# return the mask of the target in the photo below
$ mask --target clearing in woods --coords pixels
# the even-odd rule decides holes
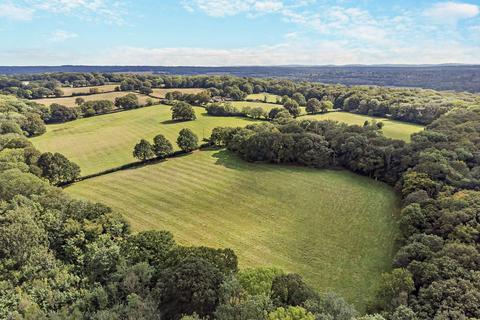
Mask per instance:
[[[422,131],[424,128],[423,126],[399,121],[392,120],[385,118],[373,117],[345,112],[329,112],[324,114],[309,115],[305,115],[298,118],[300,120],[308,119],[319,120],[332,120],[349,124],[350,125],[358,125],[363,126],[365,122],[374,120],[378,122],[383,122],[384,126],[382,131],[385,136],[389,138],[403,140],[409,143],[411,134]]]
[[[201,245],[232,248],[238,256],[241,267],[264,266],[275,266],[303,275],[308,282],[318,289],[337,292],[362,311],[374,295],[382,273],[390,269],[396,239],[399,233],[397,224],[398,200],[393,190],[385,184],[346,171],[320,170],[303,167],[249,163],[224,150],[208,150],[169,159],[159,163],[135,169],[121,171],[76,183],[65,190],[73,196],[104,203],[123,215],[131,224],[134,231],[151,230],[170,230],[178,242],[185,245]]]

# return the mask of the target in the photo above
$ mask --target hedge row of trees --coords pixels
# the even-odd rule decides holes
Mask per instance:
[[[134,146],[133,153],[134,157],[141,161],[146,161],[154,158],[159,159],[167,158],[173,154],[173,147],[171,142],[162,134],[159,134],[153,138],[153,144],[143,138]],[[191,130],[187,128],[185,128],[180,131],[176,142],[179,148],[185,153],[191,152],[199,148],[199,140],[197,135]]]
[[[154,104],[153,100],[148,101],[145,105],[140,104],[139,100],[137,95],[131,93],[124,96],[115,98],[115,102],[107,100],[99,100],[85,101],[82,97],[77,97],[75,101],[77,105],[76,107],[69,107],[56,103],[51,104],[47,110],[43,115],[43,118],[46,123],[61,123],[75,120],[80,118],[87,117],[109,113],[115,110],[129,110],[139,108],[145,106],[149,106]]]
[[[239,128],[215,128],[209,141],[218,146],[224,146],[250,161],[266,161],[276,163],[296,163],[319,168],[341,166],[355,172],[384,181],[396,187],[402,197],[403,208],[400,218],[400,224],[403,235],[402,244],[393,261],[393,271],[383,276],[383,286],[379,289],[377,301],[372,301],[369,312],[381,312],[383,316],[379,319],[475,319],[480,317],[480,222],[478,214],[480,210],[480,137],[480,107],[455,110],[433,122],[425,131],[413,135],[411,144],[383,137],[377,129],[378,125],[350,126],[329,121],[297,121],[285,120]]]

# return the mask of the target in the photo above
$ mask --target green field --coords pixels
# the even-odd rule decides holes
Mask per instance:
[[[253,123],[252,119],[232,117],[217,117],[207,116],[204,108],[194,107],[198,120],[186,122],[172,122],[170,107],[164,105],[141,108],[134,110],[81,119],[71,122],[47,126],[47,131],[44,135],[31,139],[35,146],[42,151],[61,152],[71,160],[79,164],[82,170],[82,176],[98,172],[134,161],[132,154],[133,146],[142,138],[151,139],[159,133],[164,134],[176,148],[176,139],[179,131],[183,128],[189,128],[196,132],[200,140],[209,137],[212,129],[218,126],[227,126],[231,127],[242,126]]]
[[[79,182],[65,190],[73,196],[101,202],[110,206],[127,218],[135,231],[155,229],[164,229],[172,231],[177,241],[186,245],[203,245],[232,248],[238,254],[241,267],[258,266],[278,266],[288,271],[301,273],[310,284],[321,290],[338,292],[363,312],[366,302],[373,297],[381,273],[389,269],[398,231],[396,220],[398,212],[397,199],[392,189],[381,183],[346,171],[318,170],[301,167],[246,163],[224,150],[209,150],[167,160],[157,164],[119,172]]]
[[[99,93],[114,91],[117,86],[118,88],[119,84],[118,83],[116,84],[109,84],[98,86],[78,87],[63,87],[59,88],[63,91],[65,97],[66,96],[72,96],[73,93],[80,93],[85,94],[90,92],[90,89],[97,89]]]
[[[278,99],[282,99],[280,98],[282,97],[274,94],[266,93],[260,93],[256,94],[251,94],[247,96],[245,100],[257,100],[264,101],[265,97],[267,97],[267,101],[265,102],[272,103],[276,103]]]
[[[75,100],[79,97],[70,96],[72,97],[49,98],[32,100],[35,102],[49,106],[53,103],[57,103],[69,107],[76,107]],[[102,93],[91,95],[82,96],[80,97],[86,101],[103,100],[109,100],[114,102],[115,98],[124,96],[133,92],[109,92],[107,93]],[[156,100],[153,98],[151,98],[143,94],[134,93],[138,98],[140,104],[145,104],[148,99]]]
[[[332,120],[346,123],[352,125],[363,125],[366,120],[374,120],[384,122],[383,133],[386,137],[408,141],[409,143],[411,134],[422,131],[424,127],[419,125],[382,118],[372,117],[344,112],[330,112],[325,114],[307,115],[297,118],[300,120],[308,119],[321,120]]]
[[[283,108],[283,106],[281,105],[271,103],[267,103],[248,101],[231,101],[230,103],[241,111],[244,107],[260,107],[267,111],[268,113],[271,109],[276,108]]]

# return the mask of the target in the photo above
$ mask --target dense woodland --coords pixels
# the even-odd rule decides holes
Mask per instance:
[[[0,319],[213,319],[371,319],[403,320],[426,319],[480,319],[480,107],[472,106],[479,101],[476,95],[437,92],[425,90],[331,86],[286,81],[227,77],[187,77],[120,75],[93,75],[88,80],[80,74],[31,75],[30,84],[51,81],[66,85],[85,80],[81,85],[91,85],[94,81],[119,82],[121,90],[130,91],[146,86],[207,88],[210,96],[237,98],[252,92],[269,92],[285,96],[284,107],[265,117],[270,121],[241,128],[215,128],[208,142],[212,146],[228,148],[247,161],[297,164],[319,168],[342,168],[383,181],[395,187],[402,198],[401,228],[403,235],[400,248],[392,262],[392,271],[383,275],[383,284],[367,310],[371,315],[362,317],[340,297],[332,293],[318,294],[298,276],[273,268],[239,270],[235,254],[232,250],[179,246],[168,231],[153,231],[133,234],[128,225],[120,216],[104,205],[72,199],[55,186],[74,181],[80,176],[80,168],[59,153],[40,153],[27,138],[45,133],[45,123],[70,112],[61,107],[46,107],[10,96],[0,96],[0,200]],[[310,103],[312,110],[326,101],[338,108],[370,114],[377,108],[392,116],[405,103],[412,121],[429,124],[424,132],[413,135],[411,143],[384,138],[380,123],[367,123],[363,126],[350,126],[329,121],[296,120],[297,108]],[[140,161],[170,156],[173,144],[159,134],[152,143],[143,139],[132,151]],[[194,120],[188,100],[194,97],[174,96],[172,100],[172,118],[176,121]],[[191,131],[183,129],[176,142],[185,153],[198,149],[199,140]],[[199,104],[204,94],[193,98]],[[3,85],[4,92],[14,88]]]
[[[380,66],[268,66],[230,67],[170,67],[148,66],[82,66],[32,67],[0,67],[0,74],[12,74],[53,73],[58,72],[69,73],[73,72],[82,73],[89,73],[93,72],[100,73],[148,73],[191,75],[214,74],[227,74],[241,77],[278,78],[335,84],[354,85],[369,85],[428,88],[438,90],[450,90],[476,92],[480,92],[480,65],[418,65],[406,66],[396,65],[390,66],[386,65]]]

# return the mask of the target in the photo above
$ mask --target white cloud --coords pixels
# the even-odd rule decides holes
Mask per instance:
[[[217,17],[233,16],[242,13],[247,13],[256,14],[280,11],[284,6],[282,1],[278,0],[183,0],[182,5],[186,10],[192,12],[196,9],[202,11],[210,16]]]
[[[316,43],[303,44],[293,43],[284,43],[276,46],[229,49],[190,48],[160,48],[156,49],[138,48],[118,48],[99,57],[96,63],[101,64],[125,64],[136,65],[140,64],[161,65],[192,65],[215,66],[250,65],[286,65],[295,64],[314,65],[337,64],[384,64],[394,63],[403,64],[415,63],[419,64],[428,63],[477,63],[480,55],[480,46],[467,46],[454,42],[447,42],[442,44],[434,43],[426,43],[417,46],[381,48],[375,47],[353,46],[345,41],[321,41]]]
[[[71,32],[63,30],[56,30],[50,35],[49,40],[53,42],[63,42],[69,39],[75,38],[78,37],[78,34]]]
[[[73,64],[96,65],[159,65],[226,66],[259,65],[283,65],[300,64],[304,65],[349,64],[422,64],[453,63],[477,63],[480,56],[480,45],[467,45],[454,41],[437,42],[433,41],[424,41],[417,44],[386,46],[365,46],[361,44],[356,45],[346,40],[298,41],[291,41],[287,41],[271,46],[248,47],[229,49],[220,49],[191,47],[167,48],[118,47],[103,51],[79,50],[28,49],[12,51],[4,50],[0,52],[0,65],[27,65],[32,63],[50,65]]]
[[[435,20],[439,22],[448,23],[455,23],[460,20],[465,19],[472,18],[476,16],[480,13],[480,9],[478,5],[471,4],[467,3],[451,2],[440,2],[432,6],[424,11],[424,15]]]
[[[1,3],[0,6],[0,17],[9,18],[7,19],[15,20],[28,21],[32,19],[34,11],[33,9],[17,6],[9,2],[5,3]]]
[[[284,20],[301,25],[322,34],[357,40],[362,40],[371,43],[388,42],[387,36],[392,25],[389,21],[378,20],[371,16],[367,11],[356,8],[332,7],[326,7],[316,13],[301,13],[295,12],[289,9],[283,10]]]
[[[283,3],[279,1],[256,1],[254,5],[254,9],[260,12],[272,12],[277,11],[283,8]]]
[[[122,0],[15,0],[15,5],[10,2],[0,4],[0,17],[6,17],[17,20],[32,20],[34,13],[43,12],[41,11],[76,16],[90,20],[97,20],[112,24],[124,24],[122,5]]]

